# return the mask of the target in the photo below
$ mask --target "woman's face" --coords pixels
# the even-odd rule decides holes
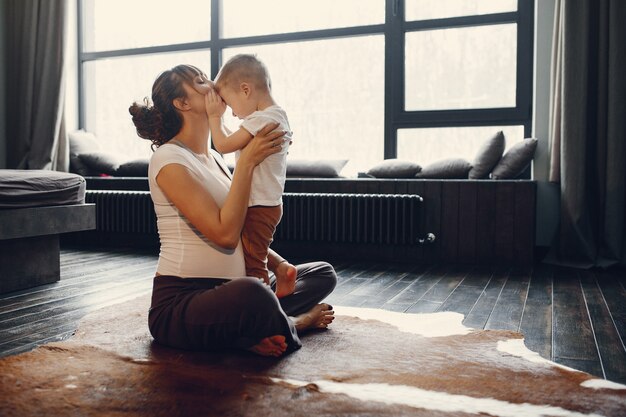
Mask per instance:
[[[214,88],[213,82],[207,78],[205,74],[196,75],[193,79],[193,83],[192,87],[199,93],[205,96],[210,90]]]
[[[205,96],[210,88],[207,84],[197,83],[194,79],[193,84],[188,84],[186,81],[183,85],[186,94],[185,101],[188,105],[190,110],[195,113],[206,114],[205,105]]]

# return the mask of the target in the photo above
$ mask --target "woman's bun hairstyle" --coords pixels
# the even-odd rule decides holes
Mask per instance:
[[[154,105],[150,105],[147,96],[142,103],[133,103],[129,108],[129,112],[132,116],[132,120],[136,128],[137,133],[140,138],[151,140],[153,147],[158,147],[167,142],[178,133],[182,125],[182,121],[176,111],[171,111],[169,117],[165,117]]]
[[[178,134],[182,126],[182,118],[173,104],[174,99],[187,97],[183,85],[186,82],[193,85],[194,78],[199,75],[206,76],[197,67],[182,64],[161,73],[154,82],[152,89],[152,104],[146,96],[143,103],[134,102],[129,108],[138,136],[151,141],[153,149],[166,143]]]

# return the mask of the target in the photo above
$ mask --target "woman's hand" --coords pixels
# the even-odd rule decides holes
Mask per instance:
[[[270,123],[262,128],[250,141],[242,150],[237,166],[246,165],[253,168],[269,156],[273,154],[278,153],[282,150],[282,145],[284,141],[284,136],[286,132],[282,130],[274,130],[280,125],[277,123]]]
[[[208,117],[212,117],[221,118],[224,113],[226,109],[226,105],[222,99],[212,87],[205,96],[205,107]]]

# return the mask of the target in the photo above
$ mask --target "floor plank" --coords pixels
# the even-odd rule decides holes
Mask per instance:
[[[612,319],[605,301],[597,284],[595,274],[584,270],[581,274],[581,283],[584,297],[587,305],[590,318],[603,371],[603,377],[612,380],[622,380],[626,379],[626,353],[623,342],[618,333],[615,323]],[[621,346],[621,349],[615,349],[616,346]]]
[[[528,288],[530,281],[530,277],[526,272],[511,271],[505,284],[499,296],[495,306],[485,326],[485,329],[502,329],[514,331],[519,331],[522,316],[528,292]]]
[[[375,276],[368,280],[367,285],[364,285],[356,289],[352,292],[352,295],[360,296],[364,297],[375,297],[382,291],[393,284],[401,279],[404,274],[393,271],[385,271]]]
[[[538,353],[543,357],[550,360],[552,359],[552,331],[553,327],[552,320],[552,298],[553,272],[552,268],[541,266],[536,268],[533,275],[529,286],[527,299],[521,322],[520,330],[525,336],[525,344],[529,349]]]
[[[467,274],[462,267],[451,267],[449,266],[439,273],[443,274],[440,279],[426,291],[420,299],[407,310],[407,313],[428,313],[437,311],[443,303],[457,287]]]
[[[425,274],[433,270],[433,266],[429,265],[419,265],[415,266],[412,266],[409,270],[407,266],[403,267],[408,271],[401,277],[399,281],[385,291],[387,299],[383,303],[378,305],[377,308],[381,308],[386,310],[398,312],[405,312],[414,303],[414,299],[410,299],[407,294],[411,293],[415,294],[416,289],[418,285],[423,285],[423,282],[417,285],[416,282],[423,278]],[[423,290],[421,294],[425,293],[428,290]],[[404,300],[408,300],[408,302],[403,302]]]
[[[440,307],[438,311],[451,311],[460,313],[467,316],[477,302],[483,292],[488,284],[492,276],[490,268],[478,268],[468,272],[464,279]]]
[[[595,274],[598,284],[613,320],[618,333],[623,343],[626,342],[626,290],[617,275],[605,272],[599,272]]]
[[[603,374],[591,323],[585,302],[579,277],[579,272],[558,268],[555,272],[553,295],[553,320],[554,334],[553,361],[584,370],[599,377]]]
[[[90,291],[85,293],[49,303],[42,307],[39,306],[29,307],[22,310],[17,314],[5,315],[0,319],[0,332],[13,328],[24,327],[28,327],[40,321],[50,320],[52,318],[76,311],[82,310],[89,311],[93,305],[102,305],[110,303],[115,303],[115,300],[124,299],[137,293],[142,293],[152,288],[150,280],[142,278],[139,279],[115,285],[102,291]]]
[[[467,273],[464,267],[456,267],[450,267],[444,277],[427,292],[422,298],[422,300],[443,304],[465,278]]]
[[[361,303],[361,307],[374,308],[382,308],[387,302],[390,299],[402,292],[402,291],[411,284],[407,281],[403,281],[402,278],[398,279],[390,285],[376,293],[366,297],[365,298],[363,303]]]
[[[467,315],[463,323],[466,326],[477,329],[483,329],[490,317],[504,287],[508,278],[508,270],[501,268],[495,268],[492,272],[491,279],[475,304]]]
[[[71,285],[64,281],[62,284],[50,286],[48,290],[26,293],[0,301],[0,322],[3,314],[10,313],[14,311],[31,308],[39,308],[56,301],[61,301],[88,293],[102,291],[117,285],[122,285],[132,279],[128,276],[140,276],[140,279],[151,278],[156,267],[155,262],[148,262],[144,263],[138,262],[120,272],[116,278],[111,278],[112,271],[100,272],[94,273],[82,280]],[[49,290],[54,288],[54,292]]]
[[[407,310],[418,301],[435,285],[441,280],[445,269],[440,266],[438,266],[427,271],[418,277],[400,293],[389,300],[387,304],[405,305]]]

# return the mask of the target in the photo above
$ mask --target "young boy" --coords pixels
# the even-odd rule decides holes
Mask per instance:
[[[207,111],[213,144],[216,150],[222,153],[236,152],[236,160],[242,148],[247,145],[256,133],[266,125],[273,122],[279,123],[278,129],[288,132],[284,137],[284,141],[275,145],[283,147],[281,151],[268,157],[256,167],[254,172],[248,210],[242,234],[242,239],[247,275],[261,278],[269,285],[269,275],[267,267],[267,258],[270,245],[276,228],[282,216],[282,197],[286,174],[286,156],[291,140],[291,134],[288,119],[284,110],[277,105],[272,96],[269,74],[264,64],[253,55],[241,54],[233,57],[222,67],[215,80],[214,87],[207,95]],[[282,297],[294,292],[296,269],[292,268],[286,278],[277,279],[276,288],[276,297]],[[233,115],[243,120],[238,130],[232,133],[224,127],[222,116],[227,105],[232,109]]]

